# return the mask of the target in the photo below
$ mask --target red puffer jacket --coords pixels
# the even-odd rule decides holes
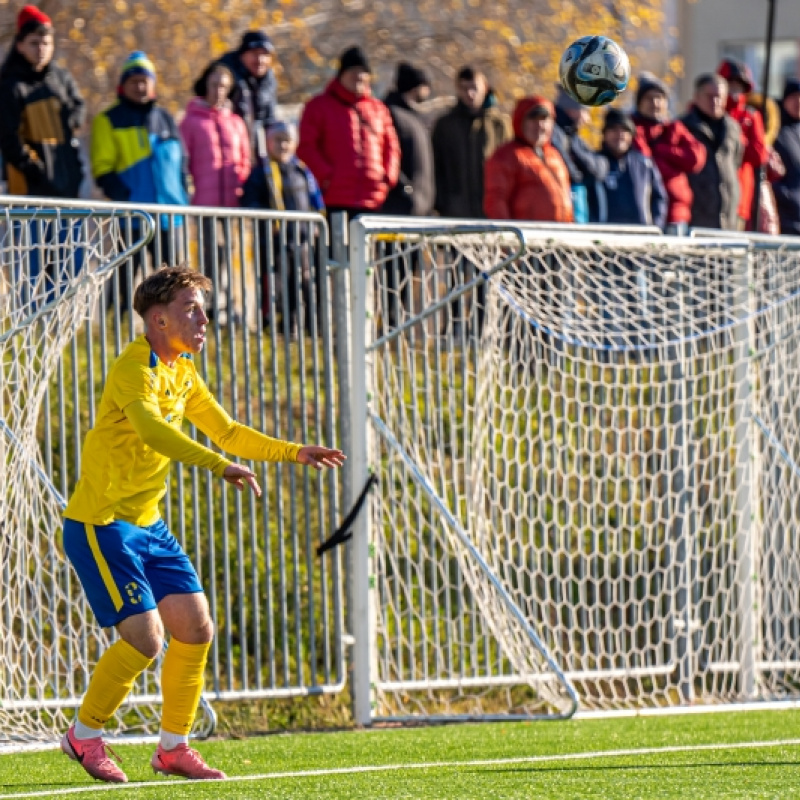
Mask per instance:
[[[533,220],[559,222],[572,222],[573,218],[568,170],[562,158],[554,146],[548,141],[541,149],[541,158],[532,146],[522,138],[522,129],[525,118],[532,108],[538,105],[546,105],[554,119],[553,105],[543,97],[533,96],[519,100],[513,118],[513,127],[516,138],[498,148],[485,164],[484,179],[484,210],[489,219]]]
[[[319,183],[326,206],[373,210],[382,205],[389,191],[398,181],[400,149],[390,113],[383,103],[369,95],[359,96],[348,90],[335,78],[329,83],[324,92],[311,99],[304,108],[300,123],[297,155],[310,169]]]
[[[729,97],[727,109],[731,117],[738,122],[742,130],[742,135],[745,146],[742,165],[739,170],[740,198],[738,216],[747,222],[751,220],[754,195],[756,172],[762,167],[766,166],[769,159],[769,150],[766,144],[762,117],[759,111],[747,105],[747,97],[744,93],[737,98]]]
[[[633,145],[644,154],[652,157],[661,175],[669,200],[667,223],[690,223],[692,213],[693,193],[689,183],[688,175],[697,173],[704,168],[707,154],[705,147],[695,139],[681,121],[661,123],[634,113],[633,118],[637,131]]]

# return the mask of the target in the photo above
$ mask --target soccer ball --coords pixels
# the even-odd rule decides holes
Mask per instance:
[[[624,50],[612,40],[602,36],[585,36],[570,44],[562,56],[559,66],[559,76],[561,84],[568,95],[581,104],[589,106],[601,106],[614,101],[627,86],[630,76],[630,65],[628,57]]]

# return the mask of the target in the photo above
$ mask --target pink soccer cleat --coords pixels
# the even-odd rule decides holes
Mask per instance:
[[[61,749],[69,758],[78,762],[89,775],[98,780],[113,783],[126,783],[128,779],[124,772],[106,755],[111,754],[117,762],[122,763],[121,759],[103,740],[101,736],[83,740],[74,737],[74,724],[68,730],[61,739]]]
[[[165,750],[159,745],[150,762],[154,772],[166,775],[173,775],[195,780],[217,780],[227,778],[226,774],[220,770],[209,767],[198,752],[184,743],[171,750]]]

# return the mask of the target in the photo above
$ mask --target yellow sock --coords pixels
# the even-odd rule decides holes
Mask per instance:
[[[78,720],[88,727],[96,729],[102,728],[119,707],[131,689],[136,678],[154,661],[142,654],[126,641],[119,639],[102,655],[93,672],[89,686],[78,713]]]
[[[204,684],[204,670],[211,643],[197,644],[186,644],[171,638],[163,663],[161,674],[161,685],[163,700],[161,729],[170,733],[188,735],[191,730]]]

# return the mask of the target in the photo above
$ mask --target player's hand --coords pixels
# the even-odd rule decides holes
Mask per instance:
[[[229,464],[226,468],[223,474],[223,479],[235,486],[240,491],[244,490],[245,484],[250,486],[254,493],[259,497],[261,496],[261,489],[256,479],[255,473],[248,468],[237,464]]]
[[[314,445],[309,445],[302,448],[298,453],[297,458],[297,462],[304,465],[310,466],[321,471],[323,467],[334,468],[342,466],[346,458],[342,451]]]

